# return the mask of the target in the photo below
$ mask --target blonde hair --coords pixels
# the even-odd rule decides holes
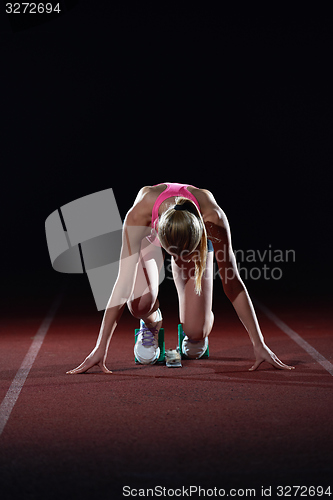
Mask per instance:
[[[166,250],[170,249],[171,253],[181,256],[182,252],[186,251],[190,254],[194,252],[192,259],[195,264],[195,291],[199,296],[201,292],[201,283],[206,264],[207,254],[207,235],[205,225],[200,212],[195,203],[188,199],[181,197],[176,197],[176,205],[182,206],[181,210],[170,207],[164,212],[160,218],[158,225],[158,233],[159,239],[162,245]]]

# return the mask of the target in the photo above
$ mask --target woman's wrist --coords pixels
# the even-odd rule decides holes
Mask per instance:
[[[249,336],[254,348],[258,348],[264,346],[265,344],[264,338],[263,335],[259,329],[256,328],[251,331],[250,331],[247,329]]]

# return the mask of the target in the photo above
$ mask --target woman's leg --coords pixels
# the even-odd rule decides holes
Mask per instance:
[[[188,263],[183,261],[179,258],[177,263],[172,256],[172,270],[174,280],[178,294],[180,319],[186,336],[193,342],[200,341],[209,335],[213,327],[214,317],[212,310],[213,280],[213,262],[214,254],[211,250],[207,255],[206,268],[202,280],[202,288],[201,295],[197,295],[195,291],[195,278],[194,280],[195,267],[193,262]]]
[[[130,311],[133,316],[144,321],[144,324],[140,326],[134,348],[135,358],[142,364],[152,364],[156,362],[160,354],[160,349],[158,343],[158,333],[162,323],[162,317],[159,308],[158,294],[159,284],[159,277],[160,271],[163,265],[163,256],[161,248],[155,247],[144,239],[141,247],[140,258],[137,268],[132,294],[130,299],[127,304]]]
[[[162,321],[156,321],[159,315],[155,313],[159,307],[158,295],[159,287],[159,277],[163,264],[163,254],[160,247],[156,247],[144,239],[141,248],[140,259],[137,267],[137,271],[133,289],[131,296],[127,304],[130,311],[133,316],[144,321],[147,327],[160,329]]]

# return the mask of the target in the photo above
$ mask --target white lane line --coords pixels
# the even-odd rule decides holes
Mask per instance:
[[[260,302],[255,299],[253,301],[256,307],[259,309],[281,329],[285,333],[293,340],[302,348],[326,370],[333,376],[333,364],[329,361],[307,342],[298,334],[282,321],[264,305]]]
[[[0,406],[0,435],[1,435],[9,418],[12,411],[27,377],[41,347],[47,332],[62,300],[62,294],[55,299],[37,332],[29,349],[7,392],[5,397]]]

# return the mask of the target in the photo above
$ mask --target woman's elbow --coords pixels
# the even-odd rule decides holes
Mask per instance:
[[[223,288],[226,295],[227,296],[231,303],[233,303],[240,293],[245,290],[245,288],[243,282],[239,279],[235,277],[234,279],[230,280],[227,281],[223,283]]]

